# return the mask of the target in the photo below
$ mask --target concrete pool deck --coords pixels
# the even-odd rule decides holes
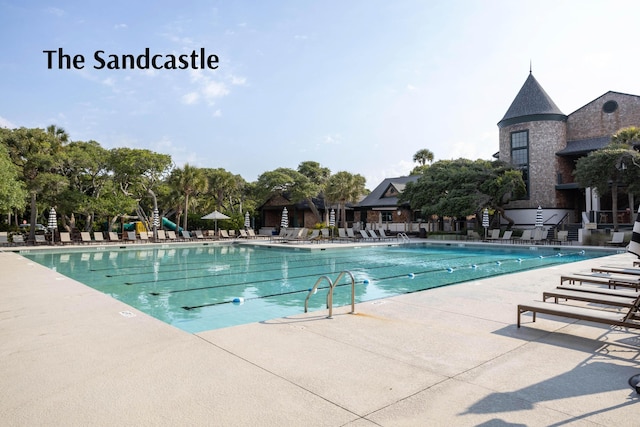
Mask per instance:
[[[358,304],[355,315],[348,314],[349,307],[335,307],[333,319],[327,319],[327,310],[300,315],[189,335],[110,297],[11,252],[0,252],[0,419],[6,426],[60,425],[71,426],[153,425],[288,426],[420,426],[424,425],[497,426],[640,426],[640,397],[626,382],[640,371],[640,332],[542,315],[532,324],[530,314],[523,315],[523,327],[516,329],[516,304],[541,298],[542,291],[557,286],[561,274],[589,271],[592,266],[609,265],[631,266],[634,255],[623,254],[481,280]]]

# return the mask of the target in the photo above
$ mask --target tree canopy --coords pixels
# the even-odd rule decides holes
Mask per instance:
[[[500,161],[458,159],[438,161],[426,169],[417,181],[408,183],[399,198],[399,202],[408,202],[413,209],[417,209],[427,216],[432,215],[461,218],[478,213],[485,207],[496,209],[504,215],[503,205],[525,195],[525,186],[520,172]],[[513,220],[505,217],[512,225]]]

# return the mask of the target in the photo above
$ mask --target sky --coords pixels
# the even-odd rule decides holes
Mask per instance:
[[[177,167],[223,168],[251,182],[265,172],[281,167],[296,169],[302,161],[315,161],[335,172],[344,171],[365,176],[370,191],[385,178],[408,175],[415,165],[412,157],[419,149],[430,149],[436,161],[461,158],[488,159],[498,151],[498,124],[531,72],[565,115],[609,91],[640,95],[637,19],[640,14],[640,2],[633,0],[445,0],[329,0],[145,1],[116,0],[107,2],[0,0],[0,126],[9,128],[58,126],[66,130],[72,141],[97,141],[105,148],[124,147],[146,149],[171,156]],[[203,68],[188,57],[184,69],[122,68],[122,55],[142,56],[148,49],[162,64],[173,56],[204,52],[218,59]],[[112,55],[120,61],[119,69],[100,68],[100,58],[109,63]],[[70,57],[59,68],[58,51]]]

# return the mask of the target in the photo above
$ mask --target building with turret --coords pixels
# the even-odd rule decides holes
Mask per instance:
[[[543,208],[545,226],[553,226],[563,221],[571,223],[592,222],[611,222],[611,194],[598,195],[590,189],[579,188],[572,175],[577,160],[590,152],[606,146],[617,131],[628,126],[640,127],[640,96],[610,91],[595,99],[567,116],[562,112],[530,72],[525,82],[502,119],[498,122],[499,132],[499,159],[510,163],[522,171],[527,190],[526,197],[507,204],[507,214],[519,225],[527,226],[533,224],[537,207]],[[622,191],[618,206],[624,209],[628,206],[627,195]],[[630,223],[630,218],[619,218]]]

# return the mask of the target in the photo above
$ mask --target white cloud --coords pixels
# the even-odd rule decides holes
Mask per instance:
[[[67,13],[62,9],[54,7],[50,7],[46,10],[49,14],[54,15],[60,17],[65,15]]]
[[[342,138],[340,134],[335,134],[331,135],[325,135],[322,140],[323,145],[340,145],[342,142]]]
[[[204,96],[208,101],[213,102],[214,99],[226,96],[230,92],[227,88],[224,83],[219,82],[210,80],[203,85],[202,89]]]
[[[217,110],[213,112],[212,116],[215,117],[221,117],[222,115],[221,111],[222,110],[218,109]]]
[[[121,23],[119,24],[115,24],[114,27],[115,30],[124,29],[128,28],[127,24]]]
[[[182,96],[182,102],[189,105],[197,103],[199,99],[199,94],[195,92],[191,92]]]
[[[231,84],[234,85],[245,85],[246,83],[246,79],[245,77],[235,76],[232,75],[231,78]]]
[[[0,116],[0,127],[12,129],[18,127],[16,126],[8,120]]]

